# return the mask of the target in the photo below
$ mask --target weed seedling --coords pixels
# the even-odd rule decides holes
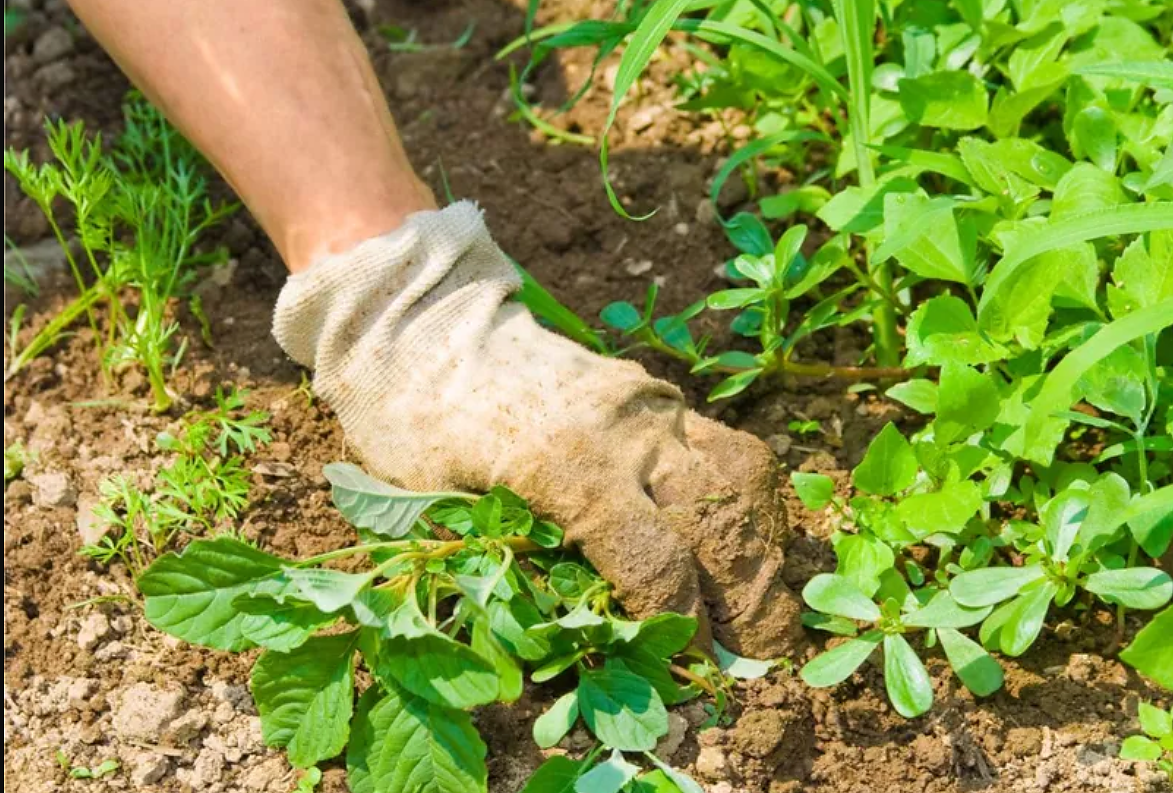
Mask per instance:
[[[1143,735],[1134,735],[1125,739],[1121,747],[1119,755],[1122,759],[1154,763],[1173,782],[1173,715],[1167,710],[1163,710],[1149,703],[1141,702],[1138,706],[1138,717]]]

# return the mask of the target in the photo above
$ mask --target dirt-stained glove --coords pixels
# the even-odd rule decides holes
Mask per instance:
[[[521,286],[514,268],[492,240],[474,203],[460,202],[442,210],[412,214],[400,229],[320,262],[287,280],[276,309],[273,334],[292,358],[315,371],[314,388],[337,412],[348,438],[373,474],[416,490],[465,489],[479,492],[502,483],[529,500],[536,511],[563,525],[567,537],[613,585],[622,605],[637,618],[667,610],[698,616],[732,650],[754,656],[775,656],[793,649],[799,630],[799,602],[781,580],[782,552],[771,541],[787,528],[772,456],[760,441],[689,412],[677,388],[651,377],[636,363],[601,357],[540,327],[524,307],[507,298]]]

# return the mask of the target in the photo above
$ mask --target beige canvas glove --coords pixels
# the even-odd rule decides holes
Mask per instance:
[[[290,356],[315,371],[314,388],[337,412],[348,438],[372,473],[409,488],[482,490],[504,483],[565,529],[567,537],[614,586],[621,604],[638,618],[666,609],[707,618],[719,641],[737,652],[762,657],[789,652],[799,631],[799,603],[779,578],[783,554],[769,539],[781,537],[787,525],[775,484],[776,461],[759,440],[688,412],[678,389],[649,375],[635,363],[601,357],[540,327],[524,307],[507,299],[521,285],[513,267],[492,240],[475,205],[463,201],[440,211],[416,213],[399,230],[322,261],[287,281],[277,304],[273,334]]]

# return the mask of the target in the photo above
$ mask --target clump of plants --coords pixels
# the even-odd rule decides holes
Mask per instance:
[[[191,643],[233,652],[263,648],[252,671],[252,687],[266,743],[285,748],[292,765],[306,770],[345,752],[349,787],[358,793],[392,793],[420,789],[459,793],[486,790],[485,748],[468,710],[520,697],[526,674],[536,683],[558,680],[569,689],[534,723],[534,740],[543,748],[553,747],[577,724],[583,724],[597,742],[580,761],[554,755],[538,769],[525,791],[700,791],[696,782],[653,755],[657,743],[668,731],[666,707],[706,693],[713,697],[714,719],[724,704],[726,678],[704,653],[689,646],[697,627],[694,619],[670,613],[637,622],[618,613],[608,583],[561,547],[562,530],[534,516],[524,500],[501,486],[484,495],[408,492],[369,477],[353,464],[337,463],[325,467],[338,510],[356,527],[360,543],[301,560],[282,559],[231,536],[194,540],[180,553],[164,553],[137,578],[147,620],[157,628]],[[327,564],[363,556],[368,564],[343,570]],[[748,663],[722,651],[723,666]]]
[[[1161,2],[896,2],[686,2],[618,4],[613,18],[529,29],[501,55],[529,46],[532,57],[523,78],[560,47],[597,47],[596,64],[623,45],[600,152],[607,198],[625,217],[634,211],[608,183],[606,137],[625,98],[666,36],[694,56],[695,68],[678,77],[679,109],[723,119],[734,111],[752,131],[751,141],[733,150],[711,184],[712,206],[738,254],[724,268],[733,286],[704,297],[679,313],[657,317],[654,285],[639,308],[625,301],[607,306],[600,319],[632,347],[648,347],[687,362],[695,374],[720,376],[708,399],[727,399],[779,376],[843,377],[857,390],[878,389],[919,415],[910,434],[886,425],[852,474],[853,492],[837,496],[829,477],[796,473],[794,487],[811,509],[835,511],[836,573],[815,577],[804,591],[809,626],[852,638],[809,662],[801,674],[814,686],[840,683],[881,647],[886,685],[897,711],[914,717],[931,707],[932,690],[920,655],[939,646],[964,685],[983,696],[1002,686],[996,655],[1019,656],[1057,619],[1080,623],[1096,608],[1115,612],[1119,647],[1131,612],[1157,613],[1120,656],[1152,679],[1173,687],[1173,580],[1153,562],[1169,552],[1173,529],[1173,395],[1169,329],[1173,322],[1173,77],[1168,58],[1173,9]],[[850,367],[800,359],[809,336],[855,323],[870,330],[872,347]],[[732,312],[730,348],[718,351],[688,324],[705,311]],[[724,184],[738,173],[750,189],[751,204],[725,218],[716,203]],[[796,176],[779,190],[768,188],[761,172],[783,167]]]
[[[1138,704],[1138,717],[1143,735],[1134,735],[1127,738],[1122,743],[1119,756],[1123,759],[1152,763],[1173,782],[1173,714],[1150,703],[1142,702]]]
[[[184,355],[188,341],[179,337],[173,302],[186,298],[193,313],[202,321],[203,313],[197,297],[191,292],[200,266],[225,261],[225,251],[201,252],[199,246],[206,233],[235,211],[236,205],[211,202],[200,157],[151,104],[134,94],[124,104],[125,130],[108,151],[100,134],[88,134],[82,122],[46,121],[46,129],[53,162],[32,164],[27,151],[6,150],[4,165],[45,216],[64,254],[79,294],[23,345],[18,344],[24,307],[15,310],[10,334],[11,350],[6,376],[12,376],[64,338],[84,315],[106,374],[128,366],[141,366],[150,384],[153,409],[164,412],[174,401],[166,381]]]
[[[97,542],[83,546],[80,553],[105,564],[119,559],[133,571],[140,572],[153,557],[165,550],[180,533],[199,534],[218,528],[229,528],[248,503],[249,475],[242,455],[252,453],[272,439],[265,425],[269,414],[259,410],[245,410],[245,392],[216,390],[216,409],[189,413],[174,432],[160,432],[155,443],[160,452],[173,454],[172,461],[157,472],[151,493],[140,489],[127,475],[115,475],[99,484],[100,501],[93,512],[105,531]]]

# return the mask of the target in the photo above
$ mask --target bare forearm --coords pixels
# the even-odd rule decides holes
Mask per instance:
[[[298,271],[323,254],[341,251],[362,240],[395,228],[408,213],[435,206],[431,194],[413,174],[366,52],[338,0],[299,0],[295,2],[242,2],[238,0],[70,0],[77,15],[133,81],[204,154],[230,182],[275,243],[291,270]]]

